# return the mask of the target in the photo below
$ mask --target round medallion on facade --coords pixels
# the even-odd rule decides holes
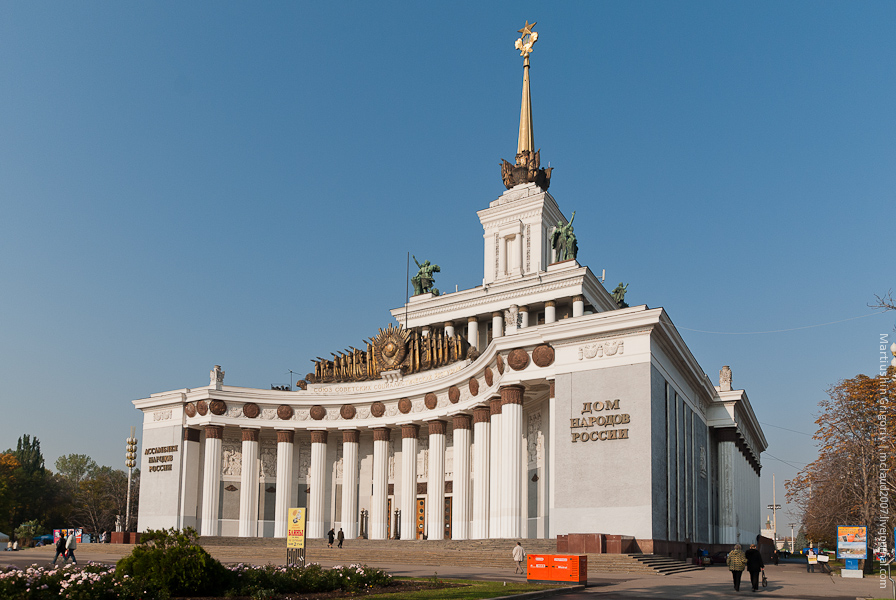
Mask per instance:
[[[312,419],[317,420],[323,420],[326,416],[326,411],[321,405],[315,405],[311,407],[309,412]]]
[[[280,405],[277,410],[277,416],[282,420],[288,420],[292,418],[294,414],[294,410],[291,406],[287,405]]]
[[[497,369],[499,374],[503,376],[505,366],[503,358],[499,353],[496,357]]]
[[[549,344],[543,344],[536,347],[532,352],[532,360],[538,367],[546,367],[551,365],[554,361],[555,355],[554,350]]]
[[[407,398],[401,398],[398,402],[398,407],[399,411],[403,414],[407,414],[411,411],[412,407],[411,401]]]
[[[424,399],[424,403],[427,409],[431,410],[436,408],[438,402],[436,394],[430,392],[426,394]]]
[[[249,418],[256,418],[260,414],[260,410],[257,404],[253,403],[246,403],[243,407],[243,415]]]
[[[469,387],[470,393],[474,396],[478,395],[479,391],[479,381],[475,378],[471,378],[469,381]]]
[[[517,371],[525,369],[529,363],[529,357],[527,352],[521,348],[513,349],[508,355],[508,359],[507,360],[508,364],[512,369]]]
[[[193,403],[189,403],[184,406],[184,411],[188,417],[194,417],[197,413],[195,405]]]
[[[208,405],[205,400],[201,400],[196,403],[196,409],[199,415],[204,416],[208,413]]]
[[[377,401],[372,404],[370,410],[372,415],[377,418],[382,417],[385,413],[385,405],[381,402]]]
[[[223,400],[212,400],[209,404],[209,409],[212,414],[219,416],[224,415],[227,409],[226,404]]]
[[[455,386],[451,386],[448,391],[448,398],[451,403],[455,404],[459,401],[460,397],[460,393],[459,389]]]
[[[484,375],[485,381],[487,386],[490,387],[493,385],[493,373],[491,369],[487,367],[485,368]]]
[[[346,404],[341,407],[340,412],[340,416],[344,419],[349,420],[353,419],[356,413],[356,410],[354,406],[349,404]]]

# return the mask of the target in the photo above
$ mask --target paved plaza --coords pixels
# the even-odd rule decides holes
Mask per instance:
[[[704,599],[760,595],[783,599],[826,598],[830,599],[893,598],[892,582],[881,590],[878,578],[847,579],[820,573],[807,573],[804,563],[793,562],[765,568],[770,585],[754,595],[746,576],[739,593],[734,591],[729,571],[722,565],[708,567],[704,570],[665,576],[661,575],[589,572],[588,589],[563,595],[566,599],[666,599],[689,598]],[[397,576],[422,577],[437,573],[439,577],[488,580],[524,581],[524,576],[513,574],[512,570],[460,567],[440,567],[394,564],[385,559],[381,562],[369,565],[387,570]],[[237,553],[214,547],[211,554],[226,563],[241,562],[255,564],[279,563],[278,554],[285,556],[285,551],[258,550],[250,548],[240,548]],[[129,552],[133,546],[84,544],[76,552],[80,566],[90,561],[112,564]],[[33,564],[46,565],[53,559],[54,547],[43,547],[15,552],[0,552],[0,567],[11,565],[26,567]],[[342,563],[318,560],[311,554],[309,560],[328,566],[352,563],[352,549],[347,549]]]

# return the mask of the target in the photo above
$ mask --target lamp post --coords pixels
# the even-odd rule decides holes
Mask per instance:
[[[795,523],[789,523],[789,525],[791,529],[790,548],[791,554],[795,553],[794,552],[794,531]]]
[[[135,436],[135,428],[133,425],[130,430],[130,435],[126,441],[126,459],[125,463],[128,468],[127,499],[126,510],[126,518],[124,526],[125,532],[129,532],[130,526],[131,491],[132,473],[133,468],[136,464],[137,440]]]

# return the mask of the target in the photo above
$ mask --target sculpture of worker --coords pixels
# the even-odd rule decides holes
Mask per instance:
[[[418,295],[427,293],[431,293],[435,296],[439,296],[439,290],[433,286],[434,283],[433,272],[440,272],[440,266],[432,264],[427,259],[421,264],[414,255],[414,259],[419,269],[417,274],[410,279],[414,287],[414,295]]]
[[[575,259],[577,255],[577,241],[573,229],[572,223],[575,217],[574,211],[570,220],[565,226],[560,220],[552,231],[550,240],[552,248],[556,251],[556,262],[560,262],[571,259]]]
[[[625,302],[624,298],[627,290],[628,284],[623,284],[621,281],[618,286],[612,291],[613,298],[619,308],[627,308],[630,306]]]

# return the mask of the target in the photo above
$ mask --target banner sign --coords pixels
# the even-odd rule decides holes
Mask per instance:
[[[288,520],[287,525],[288,529],[287,536],[287,549],[305,549],[305,508],[290,508],[288,514]]]
[[[867,527],[856,527],[838,526],[837,531],[837,558],[848,559],[865,559],[867,554]]]

